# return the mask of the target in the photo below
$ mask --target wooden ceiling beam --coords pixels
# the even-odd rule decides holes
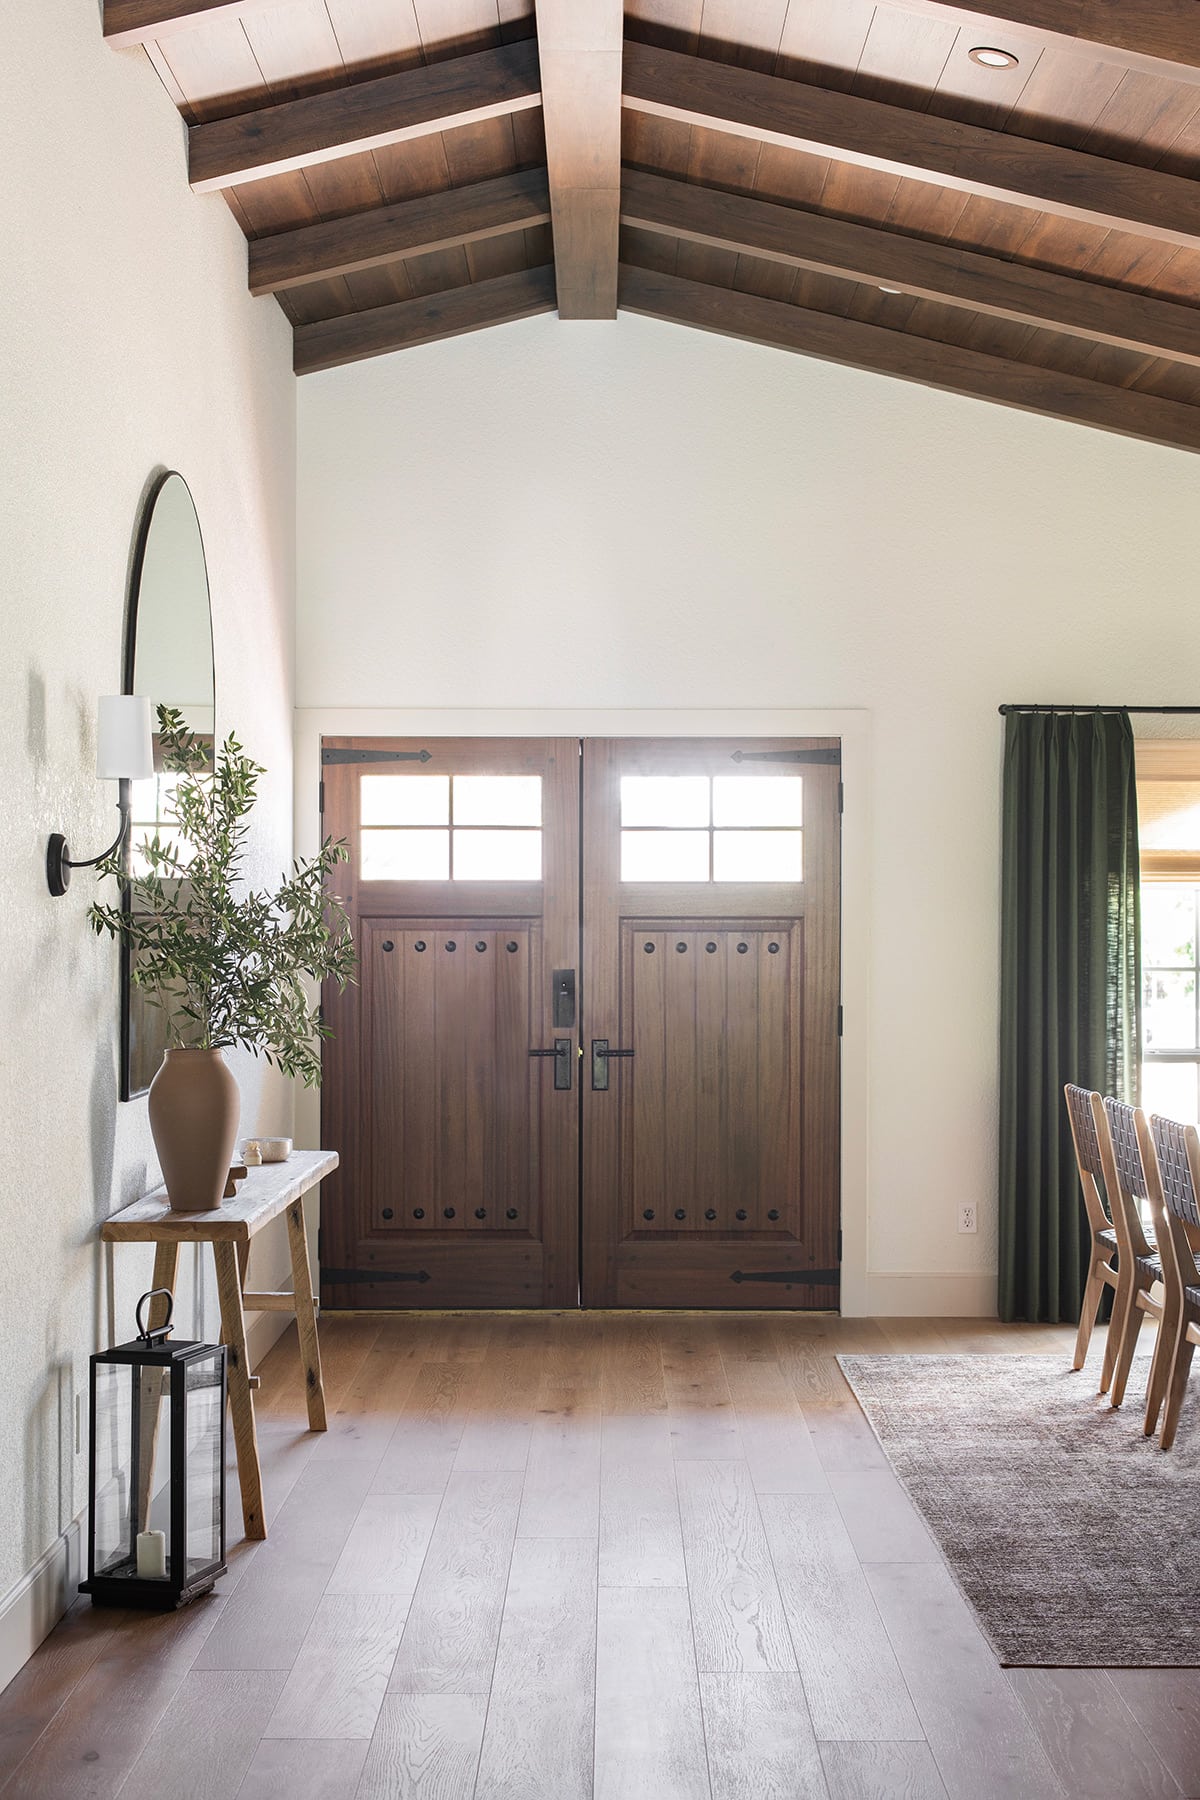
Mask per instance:
[[[981,32],[975,43],[1005,46],[1003,34],[1006,25],[1031,30],[1067,45],[1102,54],[1106,52],[1129,65],[1166,78],[1195,82],[1200,80],[1200,9],[1193,0],[1106,0],[987,0],[981,8],[968,8],[941,0],[905,0],[905,8]]]
[[[382,146],[441,132],[541,105],[536,44],[527,39],[469,56],[447,60],[189,127],[189,181],[197,192],[222,189]]]
[[[629,42],[624,53],[624,101],[632,110],[802,150],[942,186],[1194,248],[1200,246],[1200,182],[1050,144],[642,44]]]
[[[254,295],[276,293],[395,261],[544,224],[551,218],[546,170],[532,169],[260,238],[249,244],[249,286]]]
[[[1104,344],[1200,366],[1200,315],[1192,307],[869,226],[629,169],[624,174],[621,221],[657,233],[849,280],[896,287],[911,295]]]
[[[623,20],[622,0],[537,0],[536,16],[559,313],[563,319],[611,319],[616,317],[620,182],[621,93]]]
[[[435,294],[299,326],[294,330],[294,370],[300,375],[555,310],[556,304],[554,266],[548,264]]]
[[[1172,447],[1200,450],[1200,408],[1108,385],[1079,376],[1030,365],[850,319],[829,315],[735,290],[724,289],[621,264],[618,302],[622,309],[883,374]]]
[[[103,0],[103,36],[109,44],[118,48],[165,39],[203,24],[234,18],[276,4],[279,0]]]

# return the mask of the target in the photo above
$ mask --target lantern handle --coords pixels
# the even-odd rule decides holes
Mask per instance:
[[[143,1295],[136,1306],[135,1317],[141,1341],[150,1344],[166,1339],[170,1334],[174,1303],[172,1290],[164,1287],[155,1289]],[[143,1320],[143,1308],[157,1296],[164,1296],[167,1304],[166,1316],[162,1327],[150,1328]]]

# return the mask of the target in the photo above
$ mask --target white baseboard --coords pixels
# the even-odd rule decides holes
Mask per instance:
[[[86,1543],[87,1513],[85,1509],[0,1602],[0,1688],[6,1687],[75,1600],[81,1573],[82,1551]]]
[[[866,1274],[861,1296],[856,1296],[853,1308],[842,1305],[845,1316],[878,1317],[915,1317],[993,1318],[997,1316],[996,1292],[997,1276],[993,1273],[936,1273],[881,1272]]]

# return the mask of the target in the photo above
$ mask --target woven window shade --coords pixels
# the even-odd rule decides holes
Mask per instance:
[[[1138,824],[1141,872],[1143,880],[1200,881],[1200,742],[1185,740],[1139,740],[1136,745]]]

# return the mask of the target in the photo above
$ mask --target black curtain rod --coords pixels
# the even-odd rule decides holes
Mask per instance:
[[[1200,706],[1167,705],[1163,706],[1116,706],[1073,704],[1059,706],[1041,703],[1024,704],[1003,704],[998,709],[1001,716],[1021,712],[1125,712],[1133,714],[1187,715],[1200,715]]]

